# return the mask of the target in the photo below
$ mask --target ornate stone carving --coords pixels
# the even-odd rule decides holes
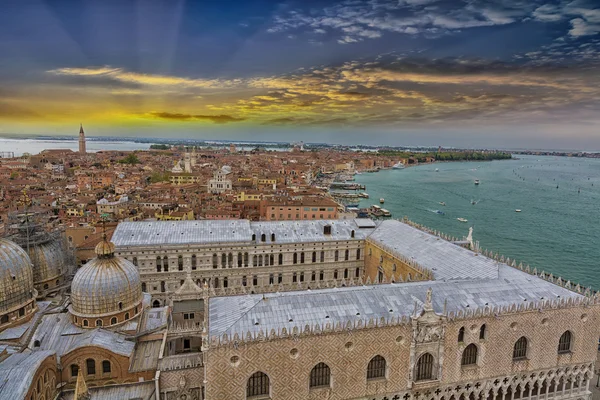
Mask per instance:
[[[436,342],[440,340],[442,336],[442,326],[419,326],[414,329],[414,339],[416,343],[425,343]]]

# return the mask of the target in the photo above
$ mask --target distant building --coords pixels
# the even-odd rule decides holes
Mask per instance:
[[[86,147],[85,134],[83,129],[82,124],[80,124],[79,139],[79,153],[81,154],[85,154],[86,152]]]
[[[224,165],[222,168],[214,172],[213,179],[209,180],[208,185],[208,192],[216,194],[231,190],[232,188],[232,180],[227,178],[231,171],[230,167]]]

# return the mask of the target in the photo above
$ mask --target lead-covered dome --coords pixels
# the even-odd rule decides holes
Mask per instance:
[[[32,265],[29,257],[25,251],[20,246],[13,242],[5,239],[0,239],[0,312],[3,322],[8,322],[6,319],[6,314],[20,309],[33,302],[37,294],[34,288],[33,281]]]
[[[42,291],[47,290],[49,286],[54,287],[59,285],[67,268],[66,263],[67,258],[62,243],[58,240],[51,240],[37,244],[33,244],[29,246],[29,255],[33,265],[33,274],[34,282],[37,288]]]
[[[136,267],[130,261],[114,255],[114,245],[104,238],[95,248],[97,257],[88,262],[76,273],[71,286],[71,305],[70,310],[74,317],[74,322],[81,326],[88,327],[115,325],[130,319],[141,311],[142,295],[140,276]]]

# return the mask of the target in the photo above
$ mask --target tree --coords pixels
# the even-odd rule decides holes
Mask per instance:
[[[135,153],[131,153],[123,159],[119,160],[118,162],[122,164],[127,164],[132,165],[140,163],[140,162]]]

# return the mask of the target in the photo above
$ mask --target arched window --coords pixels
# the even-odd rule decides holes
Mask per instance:
[[[138,261],[137,257],[133,257],[133,259],[132,263],[137,267],[138,265]]]
[[[122,302],[119,302],[118,305],[119,310],[122,310],[122,306],[123,306]]]
[[[161,292],[166,292],[166,286],[164,281],[162,281],[160,282]]]
[[[348,261],[349,259],[349,251],[347,248],[345,251],[345,255],[344,257],[345,261]]]
[[[34,347],[40,347],[41,344],[39,340],[35,340],[34,343]]]
[[[79,369],[79,366],[76,364],[72,364],[70,367],[71,373],[71,377],[77,377]]]
[[[264,256],[260,255],[258,257],[258,266],[262,266],[263,264],[263,257]]]
[[[361,253],[360,249],[357,249],[356,254],[356,259],[359,260],[360,260],[361,254]]]
[[[237,256],[237,264],[238,268],[242,267],[243,263],[243,256],[241,252],[239,252]]]
[[[270,387],[269,377],[264,373],[259,371],[254,373],[248,380],[247,385],[247,399],[255,396],[262,396],[269,395]]]
[[[273,232],[271,235],[271,241],[274,242],[275,240],[275,235]]]
[[[293,253],[293,263],[296,264],[297,264],[298,258],[298,257],[297,253]]]
[[[481,340],[485,339],[486,335],[486,324],[483,324],[480,328],[479,335],[479,339]]]
[[[572,333],[569,331],[565,331],[561,336],[559,340],[558,348],[558,352],[559,354],[564,353],[568,353],[571,351],[572,339]]]
[[[278,256],[278,265],[282,265],[283,263],[283,255],[281,252]]]
[[[252,237],[252,241],[256,241],[256,234],[253,234]]]
[[[192,270],[195,270],[197,267],[197,257],[195,254],[191,256],[191,266]]]
[[[103,361],[102,362],[102,371],[104,374],[109,373],[111,373],[111,365],[110,361],[106,360],[105,360]]]
[[[339,251],[337,250],[335,250],[334,255],[334,261],[339,261]]]
[[[160,256],[157,256],[156,259],[156,266],[157,272],[161,272],[162,270],[162,260]]]
[[[331,373],[330,369],[327,364],[323,363],[319,363],[311,370],[310,377],[310,381],[309,388],[325,387],[329,387],[331,379]]]
[[[263,234],[261,234],[261,242],[266,242],[266,236],[263,232]]]
[[[316,253],[314,250],[312,253],[312,262],[315,263],[316,261]]]
[[[325,260],[325,253],[326,252],[322,251],[320,253],[320,261],[322,264]]]
[[[353,230],[351,230],[351,238],[354,238],[355,236],[355,231]]]
[[[146,292],[147,288],[145,281],[144,283],[143,281],[141,285],[142,289],[142,292]]]
[[[225,253],[222,253],[221,258],[221,267],[224,268],[226,267],[227,263],[227,257]]]
[[[233,255],[232,253],[228,253],[228,266],[229,268],[233,267]]]
[[[130,318],[130,314],[129,313],[125,313],[125,317],[124,315],[125,320],[128,320]]]
[[[248,267],[249,261],[249,255],[246,251],[246,253],[244,253],[244,266],[247,267]]]
[[[168,258],[169,257],[165,256],[163,258],[163,268],[165,272],[168,272],[169,264]]]
[[[213,268],[217,268],[218,266],[218,257],[216,253],[214,253],[212,257],[212,262]]]
[[[300,263],[304,263],[305,261],[305,254],[306,253],[302,252],[300,254]]]
[[[269,256],[269,263],[272,267],[274,264],[274,256],[275,255],[271,254]]]
[[[527,351],[528,343],[527,339],[524,336],[520,338],[515,342],[513,353],[513,360],[518,360],[525,359],[527,355]]]
[[[155,308],[159,308],[160,306],[160,301],[158,300],[154,300],[152,304],[152,307]]]
[[[458,337],[458,342],[464,342],[465,327],[461,327],[459,330]]]
[[[182,255],[179,255],[178,258],[178,269],[179,271],[183,271],[183,259]]]
[[[101,319],[97,319],[99,320],[96,320],[96,326],[99,327],[103,326],[103,321]]]
[[[386,370],[386,360],[382,356],[378,355],[371,359],[368,365],[367,370],[367,380],[381,378],[385,378]]]
[[[433,379],[433,368],[434,360],[432,355],[428,353],[424,353],[419,359],[416,365],[415,376],[415,381],[425,380],[429,380]]]
[[[95,375],[96,372],[95,367],[95,360],[93,359],[87,359],[86,362],[87,375]]]
[[[113,325],[117,324],[117,319],[118,318],[114,317],[112,318],[111,319],[111,325]]]
[[[88,327],[89,323],[88,324],[88,320],[84,319],[83,321],[83,325],[84,327]]]
[[[469,365],[473,365],[477,363],[477,359],[478,349],[476,345],[474,344],[469,344],[465,349],[463,352],[462,356],[461,365],[465,366]]]

